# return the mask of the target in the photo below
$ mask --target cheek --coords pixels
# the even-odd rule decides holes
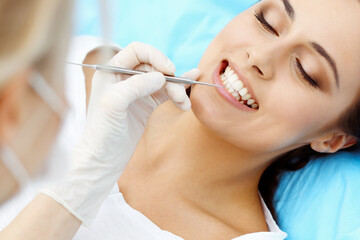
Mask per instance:
[[[206,124],[204,125],[208,125],[209,120],[212,119],[220,114],[217,107],[218,103],[214,98],[215,97],[211,97],[209,93],[211,89],[204,87],[194,86],[192,89],[190,98],[192,105],[192,110],[195,115],[199,120],[201,122]]]
[[[222,43],[225,48],[230,46],[231,47],[241,47],[252,46],[256,43],[258,43],[264,39],[259,33],[259,25],[256,21],[253,15],[254,9],[250,9],[236,17],[230,22],[226,26],[218,35],[216,38],[218,42]]]
[[[264,137],[272,140],[274,144],[278,148],[285,148],[289,146],[300,146],[308,144],[313,139],[319,136],[323,127],[332,121],[335,117],[333,113],[327,106],[330,105],[330,99],[326,99],[323,95],[298,84],[294,83],[284,84],[283,82],[282,86],[276,85],[272,86],[273,91],[269,90],[264,100],[265,104],[263,104],[264,112],[263,122],[259,125],[263,126],[261,130],[264,134]]]
[[[227,52],[233,52],[235,48],[242,47],[251,46],[254,42],[255,39],[258,39],[257,32],[255,27],[256,25],[251,15],[253,10],[250,9],[240,14],[227,24],[217,36],[216,36],[208,47],[201,59],[199,64],[199,68],[205,68],[210,64],[212,59],[217,58]]]

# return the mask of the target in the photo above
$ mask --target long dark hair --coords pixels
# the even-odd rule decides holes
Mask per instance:
[[[275,220],[277,220],[277,215],[274,206],[274,196],[280,181],[281,174],[288,171],[296,171],[306,166],[310,160],[320,157],[325,157],[329,155],[329,153],[320,153],[315,151],[308,145],[307,145],[286,153],[276,158],[273,162],[264,172],[259,183],[259,190],[267,206],[271,212]],[[360,145],[359,141],[360,135],[360,91],[359,91],[355,100],[344,112],[336,122],[331,125],[334,129],[336,128],[340,129],[345,133],[353,136],[357,139],[357,143],[351,147],[338,151],[341,152],[360,152]]]

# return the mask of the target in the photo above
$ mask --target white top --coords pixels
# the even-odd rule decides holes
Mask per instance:
[[[184,239],[170,232],[161,229],[140,212],[130,206],[126,201],[116,185],[111,193],[104,202],[97,217],[90,228],[81,227],[73,239],[78,240],[96,240],[100,239],[105,240],[119,239],[124,240],[182,240]],[[260,232],[243,235],[235,238],[232,240],[282,240],[286,238],[287,234],[279,229],[270,212],[262,200],[262,204],[267,224],[269,228],[269,232]],[[208,239],[212,239],[210,235]]]

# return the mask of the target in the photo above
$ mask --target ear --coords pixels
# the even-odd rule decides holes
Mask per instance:
[[[357,141],[356,138],[350,135],[342,133],[333,133],[322,137],[319,139],[310,143],[311,148],[316,151],[318,152],[325,153],[334,153],[341,149],[342,149],[353,146]]]
[[[28,83],[30,77],[31,71],[27,69],[19,73],[8,79],[5,85],[0,90],[0,141],[9,141],[12,137],[18,127],[20,116],[20,108],[21,102],[26,91],[29,86]]]

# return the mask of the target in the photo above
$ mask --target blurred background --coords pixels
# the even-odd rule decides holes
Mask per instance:
[[[203,53],[216,34],[235,16],[258,1],[252,0],[184,0],[180,1],[150,0],[77,0],[76,8],[74,33],[76,36],[81,35],[106,36],[116,43],[123,47],[134,41],[140,41],[154,46],[159,49],[169,57],[175,64],[177,68],[177,76],[191,69],[196,67]],[[102,29],[101,20],[103,19],[107,20],[106,29]],[[107,13],[106,16],[102,16],[100,9],[105,9]]]

